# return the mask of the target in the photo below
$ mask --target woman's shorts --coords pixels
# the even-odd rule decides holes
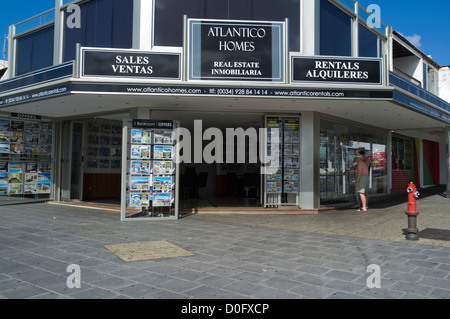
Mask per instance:
[[[358,183],[358,187],[357,185],[356,190],[358,193],[364,193],[369,190],[369,176],[367,175],[361,175],[360,179]]]

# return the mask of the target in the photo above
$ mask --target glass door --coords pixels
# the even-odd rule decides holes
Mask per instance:
[[[351,151],[348,146],[344,144],[341,135],[331,130],[321,129],[320,136],[320,194],[323,204],[330,203],[338,203],[342,201],[346,201],[347,194],[349,194],[349,185],[346,180],[342,175],[343,170],[345,170]]]
[[[320,194],[321,204],[328,205],[348,202],[356,200],[355,185],[356,176],[354,170],[350,170],[355,164],[355,152],[364,150],[371,164],[371,168],[369,171],[370,182],[369,187],[369,193],[378,193],[383,194],[387,193],[386,145],[387,140],[387,136],[381,133],[375,131],[371,132],[366,129],[325,121],[321,121],[320,140]],[[407,158],[406,162],[410,162],[412,145],[403,145],[398,145],[399,151],[401,148],[402,158]],[[347,170],[349,170],[345,175],[342,173]],[[392,143],[396,145],[394,138]]]

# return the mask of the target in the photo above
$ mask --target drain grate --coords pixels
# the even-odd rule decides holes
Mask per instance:
[[[437,240],[450,241],[450,230],[428,228],[418,232],[418,234],[419,238],[423,238]]]

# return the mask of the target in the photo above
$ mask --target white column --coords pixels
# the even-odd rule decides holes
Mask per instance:
[[[301,50],[302,54],[307,55],[318,55],[320,52],[320,0],[302,0],[301,15]]]
[[[9,26],[8,45],[8,69],[9,69],[7,73],[8,75],[7,79],[12,78],[16,76],[16,47],[15,32],[16,30],[14,25]]]
[[[54,21],[54,37],[53,60],[53,65],[57,65],[61,63],[62,63],[62,58],[61,56],[62,50],[61,46],[63,42],[62,39],[63,30],[64,26],[64,19],[61,19],[61,10],[62,0],[55,0],[55,7],[54,12],[55,16]]]
[[[359,55],[359,5],[357,1],[354,6],[354,10],[356,14],[356,18],[352,20],[352,56],[354,57],[358,57]]]
[[[302,209],[311,209],[320,208],[320,186],[319,175],[320,153],[320,120],[318,114],[314,112],[302,112],[301,117],[301,161],[300,165],[301,197],[300,204]]]
[[[152,48],[153,19],[153,0],[134,0],[133,15],[133,34],[132,45],[133,49],[146,50],[151,50]]]

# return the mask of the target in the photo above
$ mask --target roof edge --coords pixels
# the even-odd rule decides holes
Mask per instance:
[[[440,65],[435,61],[414,45],[401,34],[398,32],[394,30],[393,29],[393,34],[399,38],[420,54],[422,58],[432,65],[438,69],[440,69],[443,67]]]

